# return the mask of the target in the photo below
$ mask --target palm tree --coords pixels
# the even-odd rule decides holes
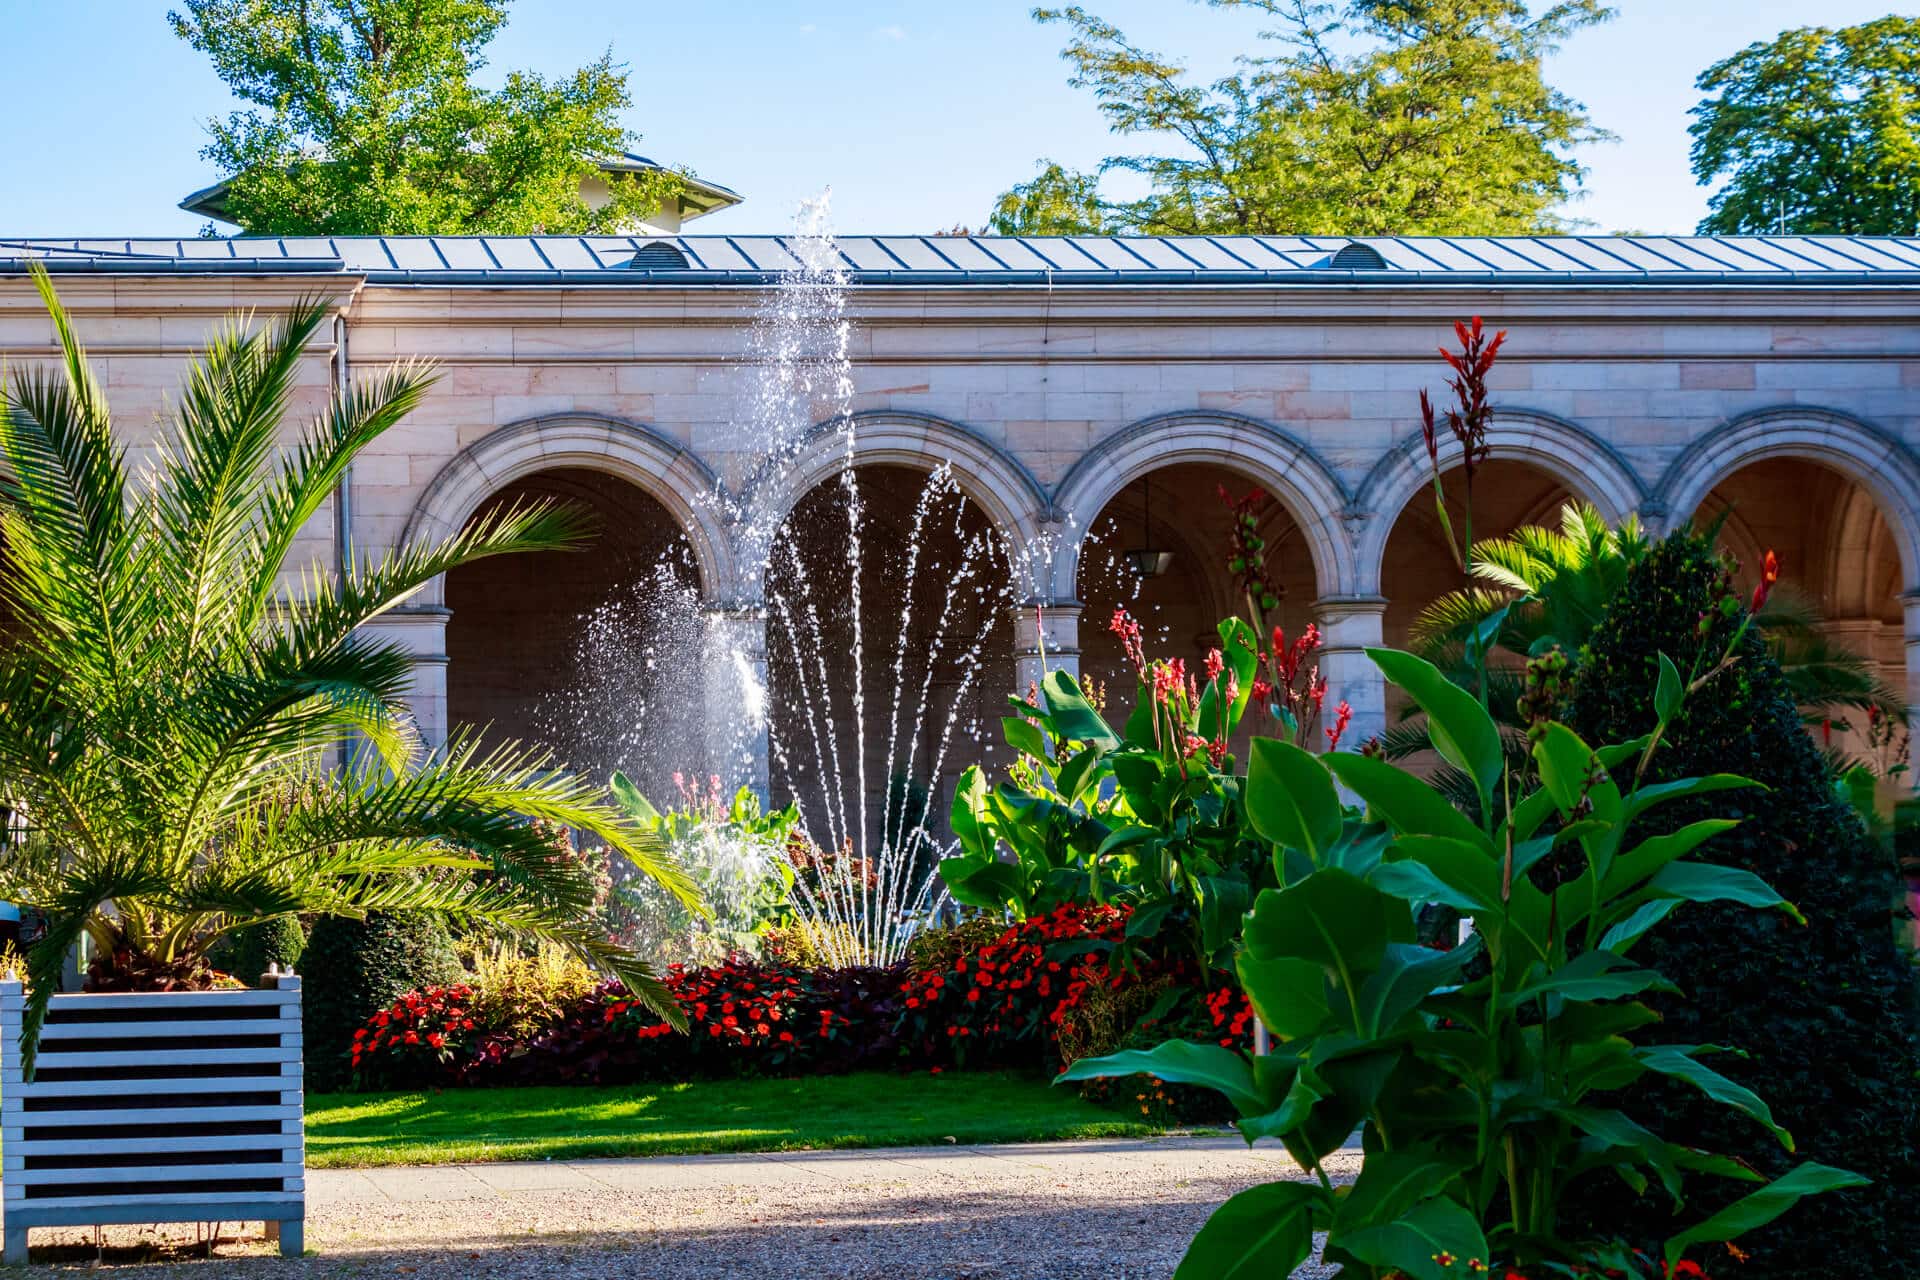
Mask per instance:
[[[1475,545],[1474,574],[1490,585],[1452,591],[1426,606],[1412,628],[1413,646],[1464,687],[1472,687],[1473,668],[1467,657],[1470,643],[1530,656],[1558,647],[1574,660],[1648,542],[1633,516],[1614,529],[1592,505],[1571,502],[1563,506],[1559,530],[1529,525]],[[1901,724],[1908,713],[1903,697],[1880,677],[1874,663],[1825,639],[1820,611],[1802,595],[1783,585],[1770,593],[1754,624],[1763,632],[1810,723],[1839,719],[1851,710]],[[1512,732],[1511,743],[1524,759],[1515,705],[1522,686],[1521,673],[1510,664],[1489,669],[1489,707]],[[1386,745],[1390,754],[1409,755],[1428,747],[1424,725],[1411,720],[1392,729]]]
[[[417,406],[432,380],[420,367],[399,366],[344,390],[287,448],[278,447],[296,372],[325,311],[304,302],[268,328],[229,320],[189,369],[150,468],[132,474],[102,393],[44,270],[34,272],[63,356],[57,368],[15,372],[0,398],[0,593],[12,621],[0,650],[0,798],[25,815],[33,834],[0,859],[0,896],[42,912],[47,932],[26,954],[31,992],[22,1047],[27,1066],[65,958],[83,935],[100,956],[92,981],[145,986],[206,985],[206,948],[224,934],[280,916],[416,909],[566,944],[677,1022],[679,1010],[647,967],[588,926],[595,885],[583,865],[557,852],[537,823],[564,824],[607,844],[690,903],[697,897],[686,875],[594,789],[558,771],[544,754],[511,744],[484,751],[470,735],[424,751],[405,706],[410,657],[360,629],[446,571],[485,556],[577,546],[584,532],[574,512],[535,503],[497,511],[450,538],[361,559],[339,576],[313,568],[291,581],[283,575],[298,533],[320,512],[356,454]]]

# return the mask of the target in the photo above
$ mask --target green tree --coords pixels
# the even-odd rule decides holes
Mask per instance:
[[[1579,104],[1545,82],[1541,61],[1569,35],[1612,16],[1601,0],[1559,0],[1534,17],[1520,0],[1206,0],[1214,6],[1256,9],[1274,24],[1264,34],[1284,51],[1240,58],[1237,72],[1208,85],[1192,80],[1180,63],[1130,42],[1121,30],[1079,7],[1035,10],[1037,20],[1066,26],[1073,85],[1091,90],[1114,135],[1170,143],[1165,151],[1114,155],[1100,167],[1144,177],[1150,190],[1137,200],[1100,199],[1098,176],[1047,166],[1039,177],[1002,195],[991,218],[996,232],[1122,230],[1162,234],[1483,234],[1540,232],[1560,226],[1552,210],[1572,195],[1584,171],[1569,155],[1576,145],[1602,138]]]
[[[0,797],[25,816],[35,835],[0,862],[0,897],[43,913],[47,932],[27,953],[31,994],[23,1040],[28,1057],[67,953],[84,936],[95,946],[92,986],[162,988],[207,985],[206,952],[221,937],[275,917],[415,909],[561,942],[615,974],[661,1011],[678,1008],[643,963],[590,928],[596,884],[580,862],[557,856],[539,821],[587,831],[689,900],[697,895],[683,872],[589,785],[557,772],[544,754],[508,744],[484,753],[471,736],[423,752],[407,711],[412,657],[361,628],[450,569],[486,556],[575,545],[578,521],[552,506],[517,506],[481,519],[444,541],[409,544],[335,574],[288,562],[301,530],[321,513],[355,454],[418,405],[431,379],[402,366],[349,387],[305,431],[282,433],[286,410],[325,308],[301,304],[275,325],[218,330],[161,425],[153,467],[133,473],[104,397],[44,270],[35,272],[63,353],[54,367],[17,370],[0,399],[0,586],[15,622],[0,655]],[[347,739],[365,745],[345,767],[326,766]]]
[[[581,195],[581,182],[602,176],[597,161],[619,155],[634,139],[618,120],[630,103],[626,72],[607,55],[565,77],[549,80],[528,72],[510,72],[497,90],[475,84],[486,46],[506,22],[508,0],[186,0],[186,9],[168,14],[175,33],[206,54],[237,98],[251,106],[209,124],[212,140],[202,153],[227,175],[227,214],[251,235],[605,233],[655,210],[678,189],[678,177],[667,173],[623,174],[609,182],[609,202],[593,209]]]
[[[1912,235],[1920,225],[1920,18],[1892,16],[1845,29],[1810,27],[1786,31],[1770,42],[1757,42],[1704,71],[1695,86],[1708,96],[1693,109],[1691,165],[1700,182],[1727,181],[1709,200],[1710,212],[1697,228],[1704,234],[1766,233]]]
[[[1110,229],[1100,193],[1098,175],[1072,171],[1051,160],[1043,160],[1036,176],[1027,183],[1019,184],[1000,196],[990,217],[990,229],[1000,235],[1034,236],[1106,233]]]

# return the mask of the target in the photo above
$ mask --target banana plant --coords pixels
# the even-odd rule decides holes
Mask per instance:
[[[1263,1057],[1183,1041],[1074,1063],[1063,1080],[1150,1073],[1164,1080],[1215,1088],[1234,1104],[1244,1138],[1278,1140],[1307,1176],[1243,1191],[1215,1213],[1190,1246],[1176,1280],[1234,1280],[1287,1274],[1309,1257],[1315,1232],[1325,1232],[1324,1256],[1353,1278],[1440,1280],[1503,1263],[1578,1264],[1593,1257],[1594,1244],[1563,1237],[1557,1211],[1579,1179],[1610,1174],[1683,1205],[1688,1178],[1704,1174],[1763,1184],[1665,1243],[1669,1268],[1696,1245],[1728,1240],[1785,1212],[1806,1195],[1864,1183],[1858,1175],[1807,1162],[1769,1183],[1745,1165],[1650,1131],[1612,1101],[1650,1075],[1674,1078],[1751,1117],[1792,1148],[1764,1101],[1714,1068],[1715,1047],[1629,1039],[1658,1021],[1642,997],[1676,988],[1631,953],[1648,929],[1687,902],[1721,901],[1798,914],[1756,875],[1690,857],[1735,822],[1711,818],[1636,840],[1635,823],[1665,802],[1753,785],[1725,774],[1641,786],[1635,763],[1651,753],[1694,683],[1664,675],[1655,697],[1660,727],[1636,742],[1592,748],[1565,726],[1543,718],[1528,727],[1536,789],[1521,796],[1497,725],[1475,698],[1420,657],[1374,649],[1372,661],[1426,713],[1437,752],[1478,791],[1485,820],[1470,819],[1420,777],[1374,754],[1313,755],[1281,741],[1254,741],[1244,804],[1273,861],[1275,886],[1260,893],[1244,922],[1236,972],[1275,1046]],[[1447,952],[1415,945],[1415,910],[1443,902],[1472,923],[1470,940]],[[1336,1187],[1325,1162],[1360,1130],[1364,1164],[1351,1187]],[[1533,871],[1552,856],[1558,873],[1552,886]],[[1632,1274],[1630,1253],[1615,1249],[1623,1274]]]
[[[1049,672],[1037,700],[1011,699],[1002,735],[1019,757],[1007,781],[991,787],[977,765],[963,774],[949,818],[961,852],[941,862],[940,872],[952,896],[963,904],[1024,918],[1075,900],[1131,905],[1129,944],[1171,932],[1204,964],[1223,963],[1254,892],[1272,881],[1268,851],[1247,820],[1235,761],[1228,748],[1250,701],[1259,662],[1255,634],[1248,623],[1232,618],[1218,626],[1221,643],[1201,680],[1174,663],[1138,661],[1138,697],[1122,731],[1115,731],[1068,672]]]

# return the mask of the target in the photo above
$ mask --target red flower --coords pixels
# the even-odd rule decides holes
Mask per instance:
[[[1780,567],[1775,550],[1769,549],[1765,554],[1761,570],[1761,577],[1754,590],[1750,603],[1750,612],[1756,614],[1761,611],[1779,577]]]
[[[1337,750],[1338,746],[1351,721],[1353,714],[1352,708],[1347,701],[1343,700],[1337,704],[1335,712],[1335,724],[1325,730],[1329,740],[1329,751]]]

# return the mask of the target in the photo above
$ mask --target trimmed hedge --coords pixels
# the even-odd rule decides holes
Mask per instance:
[[[1665,1021],[1645,1034],[1665,1042],[1721,1044],[1738,1052],[1713,1060],[1716,1068],[1759,1094],[1798,1141],[1798,1153],[1785,1153],[1757,1124],[1676,1084],[1652,1091],[1643,1107],[1666,1132],[1694,1132],[1701,1148],[1737,1154],[1771,1175],[1810,1159],[1866,1174],[1875,1185],[1822,1197],[1813,1212],[1792,1213],[1740,1240],[1750,1280],[1854,1275],[1890,1280],[1920,1276],[1910,1216],[1920,1177],[1920,1075],[1908,981],[1889,926],[1895,871],[1889,856],[1835,793],[1830,775],[1762,638],[1749,630],[1736,663],[1689,699],[1652,763],[1650,781],[1727,771],[1765,785],[1667,805],[1638,831],[1642,837],[1708,816],[1738,817],[1743,824],[1703,848],[1707,860],[1753,870],[1799,908],[1809,923],[1733,905],[1687,905],[1652,933],[1636,957],[1678,983],[1685,996],[1658,1002]],[[1684,673],[1703,647],[1703,668],[1723,652],[1742,616],[1728,570],[1704,537],[1683,531],[1655,546],[1633,570],[1588,645],[1570,697],[1569,722],[1589,742],[1624,742],[1652,729],[1658,654],[1665,651]],[[1639,1199],[1610,1181],[1593,1185],[1582,1208],[1596,1233],[1626,1231],[1642,1244],[1663,1238],[1672,1225],[1658,1188]],[[1740,1183],[1696,1195],[1690,1217],[1742,1193]]]
[[[278,964],[284,969],[300,970],[307,943],[306,931],[298,917],[288,915],[275,917],[227,936],[210,957],[213,963],[237,979],[250,985],[258,983],[271,965]]]
[[[315,922],[304,953],[303,986],[306,1086],[313,1093],[345,1088],[351,1080],[348,1049],[354,1030],[376,1012],[412,990],[454,984],[464,973],[443,920],[430,914],[374,912],[362,920],[326,916]]]

